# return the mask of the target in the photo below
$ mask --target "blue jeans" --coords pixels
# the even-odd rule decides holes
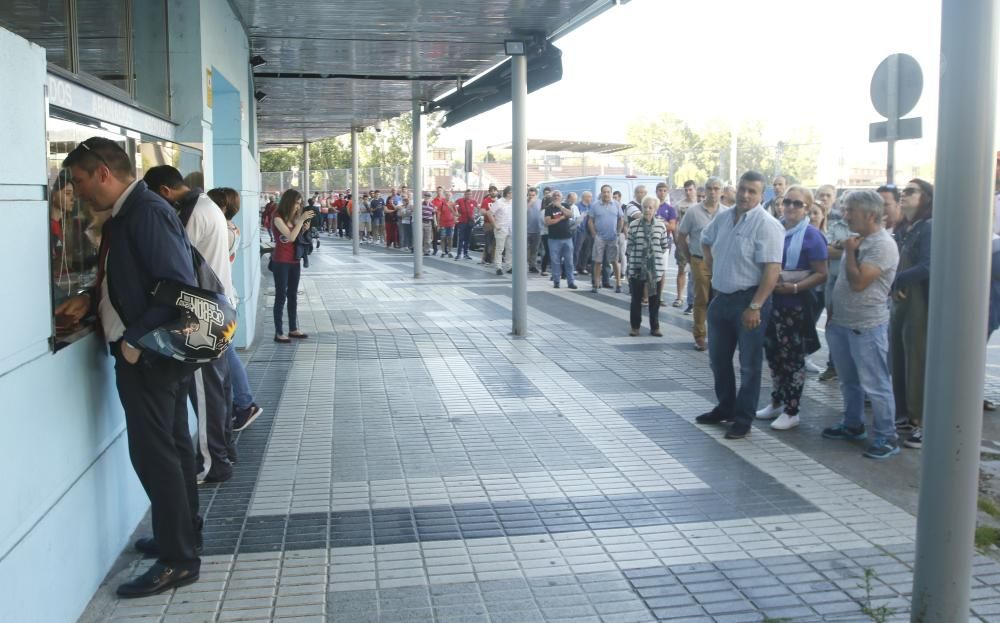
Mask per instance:
[[[456,255],[460,257],[464,256],[468,257],[469,253],[469,247],[471,239],[472,225],[471,223],[460,223],[457,225],[458,231],[458,242]]]
[[[563,275],[569,284],[573,284],[575,279],[574,261],[573,252],[573,242],[572,238],[559,239],[548,236],[548,242],[549,254],[551,258],[552,266],[551,276],[553,283],[558,284]]]
[[[761,324],[751,331],[743,326],[742,315],[752,301],[756,287],[730,294],[717,293],[708,308],[708,323],[709,353],[719,411],[732,417],[735,422],[749,426],[754,418],[760,393],[763,361],[763,351],[766,323],[770,314],[771,302],[769,297],[760,311]],[[740,389],[737,393],[733,361],[738,346],[741,377]]]
[[[253,399],[246,371],[243,363],[238,356],[236,352],[235,346],[231,345],[226,352],[226,356],[229,366],[229,377],[232,385],[233,401],[233,406],[238,410],[245,410],[253,403]]]
[[[888,323],[866,330],[854,330],[831,323],[826,330],[826,337],[832,359],[838,375],[845,409],[843,420],[845,426],[856,429],[864,424],[864,400],[866,395],[872,402],[873,426],[876,437],[895,442],[896,438],[895,423],[895,403],[888,359]]]
[[[694,291],[694,278],[693,273],[690,269],[691,265],[689,261],[688,266],[688,275],[686,289],[686,302],[689,307],[693,307],[695,298]]]
[[[275,283],[275,300],[273,310],[273,315],[276,335],[284,335],[282,318],[285,305],[287,299],[288,316],[290,332],[298,330],[297,319],[297,292],[301,271],[301,264],[297,261],[293,263],[272,262],[271,265]]]

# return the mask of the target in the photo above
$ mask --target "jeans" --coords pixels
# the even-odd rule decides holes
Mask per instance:
[[[575,277],[573,251],[573,242],[571,238],[560,239],[548,237],[548,243],[552,264],[552,282],[558,285],[563,275],[569,284],[573,284]]]
[[[760,309],[761,324],[750,331],[743,326],[742,315],[752,301],[756,287],[729,294],[717,293],[708,308],[709,353],[719,411],[732,417],[736,423],[749,426],[754,418],[760,393],[762,373],[764,336],[771,305],[770,297]],[[738,347],[741,377],[740,387],[738,393],[732,359]]]
[[[630,327],[637,330],[641,325],[642,303],[645,292],[646,282],[635,278],[629,278],[630,298]],[[649,322],[651,331],[659,330],[659,320],[658,316],[660,304],[660,298],[662,291],[662,280],[657,280],[654,287],[648,292]]]
[[[233,405],[236,410],[245,410],[253,403],[253,399],[245,367],[242,361],[237,355],[235,347],[231,345],[226,352],[226,357],[229,364],[229,373],[232,386],[233,400]]]
[[[574,242],[575,264],[578,270],[585,273],[590,271],[592,260],[592,255],[593,239],[587,230],[581,226],[574,236]]]
[[[409,223],[400,223],[401,241],[401,247],[408,249],[412,247],[412,229],[413,225],[410,221]]]
[[[897,438],[895,428],[895,404],[888,360],[888,324],[883,324],[871,329],[857,331],[831,323],[826,330],[826,336],[832,358],[838,374],[845,410],[843,420],[845,426],[856,429],[863,424],[865,395],[871,400],[873,417],[872,426],[877,437],[894,442]]]
[[[472,223],[460,223],[457,225],[458,231],[458,242],[456,255],[460,257],[464,256],[469,257],[469,247],[471,239],[472,227]]]
[[[275,285],[275,300],[273,310],[273,315],[276,335],[284,335],[282,318],[285,305],[287,300],[289,327],[291,333],[298,329],[297,320],[297,293],[301,272],[301,267],[298,261],[294,263],[271,262]]]
[[[686,304],[693,307],[695,299],[694,285],[693,270],[689,269],[688,274],[688,278],[686,288]],[[692,265],[689,263],[689,267]]]

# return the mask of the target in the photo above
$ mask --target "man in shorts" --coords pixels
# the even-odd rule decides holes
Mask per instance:
[[[620,204],[612,200],[612,190],[610,185],[605,184],[601,188],[599,200],[592,204],[588,221],[588,226],[594,240],[593,253],[594,265],[592,287],[591,293],[597,293],[602,265],[608,263],[612,265],[616,282],[615,292],[621,293],[621,278],[618,247],[618,234],[624,223],[624,219]]]

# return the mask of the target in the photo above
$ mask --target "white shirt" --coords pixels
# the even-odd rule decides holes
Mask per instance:
[[[107,273],[107,256],[105,260],[104,275],[101,285],[100,299],[98,305],[98,313],[105,338],[109,343],[117,341],[122,338],[126,328],[121,318],[110,300]],[[134,180],[125,190],[115,202],[112,208],[111,218],[115,218],[126,200],[136,187],[138,180]]]
[[[200,194],[185,228],[191,244],[196,248],[219,279],[230,302],[235,305],[237,299],[231,273],[231,264],[229,260],[229,241],[228,224],[222,211],[206,194]]]
[[[511,204],[507,199],[499,198],[490,207],[490,209],[496,228],[505,232],[510,232],[512,223],[512,213]]]

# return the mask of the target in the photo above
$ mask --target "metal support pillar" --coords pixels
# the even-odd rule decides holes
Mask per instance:
[[[304,177],[302,186],[303,190],[304,203],[308,205],[308,200],[311,194],[311,171],[309,149],[309,144],[307,140],[302,143],[303,151]]]
[[[940,77],[935,189],[938,216],[933,223],[929,321],[924,399],[924,432],[911,622],[947,623],[968,620],[980,450],[991,246],[991,215],[997,94],[998,48],[1000,44],[1000,3],[996,0],[942,0],[941,59],[948,59]]]
[[[526,120],[527,80],[527,58],[523,56],[511,56],[512,72],[512,208],[511,254],[512,276],[512,331],[515,336],[525,336],[527,332],[527,147]]]
[[[360,202],[358,171],[359,161],[358,132],[357,128],[352,128],[351,133],[352,166],[351,173],[351,199],[352,203],[351,226],[351,231],[353,255],[360,255],[359,224],[361,209],[359,206]]]
[[[424,139],[422,130],[421,107],[421,102],[415,99],[413,103],[412,116],[412,190],[411,205],[413,209],[412,222],[412,232],[414,267],[414,278],[420,278],[422,274],[423,240],[422,220],[423,166]]]
[[[730,149],[729,176],[729,183],[736,186],[739,175],[737,170],[738,162],[737,164],[738,128],[737,124],[734,121],[731,126]]]

